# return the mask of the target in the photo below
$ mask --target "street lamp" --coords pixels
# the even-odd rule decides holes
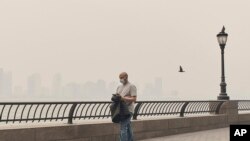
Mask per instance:
[[[227,40],[228,35],[229,34],[225,33],[225,28],[224,25],[220,33],[218,34],[217,35],[217,39],[221,49],[221,72],[222,70],[221,74],[222,72],[221,77],[221,84],[220,82],[221,91],[218,97],[216,98],[219,100],[229,100],[229,96],[227,96],[226,87],[227,85],[225,81],[225,75],[224,60],[224,51]]]

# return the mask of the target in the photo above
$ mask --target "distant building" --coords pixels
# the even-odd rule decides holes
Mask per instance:
[[[142,94],[142,97],[140,97],[146,100],[161,100],[159,99],[163,98],[162,89],[162,78],[158,77],[156,78],[155,79],[154,84],[150,83],[148,83],[146,84]]]
[[[84,92],[84,99],[93,100],[102,100],[107,98],[106,82],[103,80],[99,80],[95,83],[90,81],[86,82],[83,86]]]
[[[93,96],[93,93],[95,93],[95,83],[94,83],[90,81],[89,81],[85,83],[84,84],[83,86],[84,94],[83,98],[86,99],[94,99],[97,97]]]
[[[64,91],[63,89],[64,95],[64,96],[71,97],[76,97],[74,98],[78,97],[79,99],[78,95],[79,96],[81,92],[80,89],[81,91],[80,86],[80,85],[76,83],[72,82],[73,83],[69,83],[65,86],[64,87]]]
[[[27,94],[31,96],[32,98],[32,96],[36,96],[41,94],[41,78],[40,74],[34,74],[30,76],[29,75],[27,82]]]
[[[8,96],[12,95],[12,73],[10,71],[6,72],[4,72],[4,71],[1,67],[0,70],[0,95],[4,96]]]
[[[52,91],[51,89],[52,95],[53,96],[61,96],[63,92],[62,87],[63,87],[62,84],[62,78],[61,74],[58,74],[54,75],[52,82],[52,89],[51,87]]]
[[[12,72],[9,71],[9,72],[4,73],[3,82],[3,94],[8,96],[12,95]]]

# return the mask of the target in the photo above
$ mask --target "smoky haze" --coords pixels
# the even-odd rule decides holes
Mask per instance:
[[[41,86],[50,88],[53,84],[53,77],[60,72],[62,76],[62,86],[74,83],[81,84],[96,83],[100,80],[117,85],[119,72],[126,71],[129,75],[129,80],[137,85],[140,95],[139,99],[144,97],[143,93],[150,95],[149,90],[157,77],[162,79],[162,90],[161,95],[168,96],[173,96],[178,99],[216,99],[220,90],[220,50],[217,42],[216,35],[224,24],[229,35],[225,52],[226,78],[228,94],[233,99],[244,99],[249,98],[250,86],[250,67],[249,63],[250,57],[250,14],[250,0],[237,1],[233,0],[211,0],[207,1],[197,0],[73,0],[0,0],[0,67],[5,71],[12,71],[12,87],[26,90],[28,86],[28,79],[35,74],[39,74],[41,78]],[[110,97],[111,89],[105,95],[99,94],[101,98]],[[178,73],[179,65],[183,66],[185,73]],[[68,100],[62,94],[59,99]],[[161,99],[159,95],[155,95],[155,99]],[[84,94],[78,93],[79,97]],[[156,91],[151,91],[152,95]]]

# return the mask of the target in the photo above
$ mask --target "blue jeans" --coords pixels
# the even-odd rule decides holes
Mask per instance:
[[[120,123],[120,141],[134,141],[133,136],[133,131],[131,125],[131,118],[133,114],[134,113],[129,113],[131,114],[130,117],[125,120],[121,122]]]

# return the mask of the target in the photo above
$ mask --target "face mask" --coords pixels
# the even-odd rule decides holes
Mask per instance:
[[[125,82],[125,80],[124,79],[120,79],[120,81],[123,85]]]

